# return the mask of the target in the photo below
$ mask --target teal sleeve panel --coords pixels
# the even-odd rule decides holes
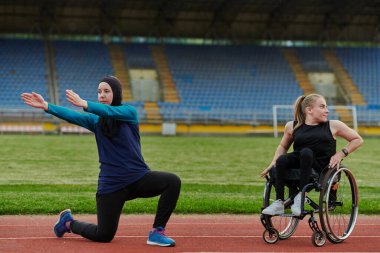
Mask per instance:
[[[83,113],[79,112],[60,106],[55,105],[49,103],[47,112],[55,116],[68,122],[85,128],[93,132],[95,131],[95,128],[97,123],[99,119],[99,117],[93,114],[87,113]]]
[[[88,102],[88,107],[86,111],[97,115],[100,117],[106,118],[110,118],[126,122],[133,124],[137,124],[139,123],[137,113],[135,107],[129,105],[113,106],[92,102]]]

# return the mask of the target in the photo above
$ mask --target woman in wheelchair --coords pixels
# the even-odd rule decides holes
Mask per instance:
[[[284,178],[288,170],[295,168],[300,168],[300,189],[302,190],[309,182],[313,168],[318,174],[326,167],[333,168],[338,167],[342,159],[362,145],[363,141],[360,135],[344,123],[338,120],[328,120],[328,109],[324,97],[318,94],[311,94],[307,96],[300,96],[296,101],[294,108],[294,116],[295,120],[289,122],[285,125],[284,134],[280,143],[276,150],[272,161],[268,167],[259,174],[263,177],[267,175],[271,168],[276,167],[277,176],[275,182],[276,196],[276,200],[262,211],[262,214],[269,215],[279,215],[284,213],[284,196],[285,182]],[[301,216],[301,192],[299,192],[294,199],[294,204],[290,207],[294,216]],[[336,139],[338,136],[344,138],[348,143],[342,150],[336,151]],[[286,153],[292,144],[294,151],[290,153]]]

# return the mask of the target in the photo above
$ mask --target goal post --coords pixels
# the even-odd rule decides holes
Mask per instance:
[[[274,137],[277,138],[278,136],[278,124],[279,120],[286,121],[286,122],[294,120],[293,109],[294,111],[294,106],[292,105],[273,105],[272,108],[273,119],[273,123]],[[355,131],[358,131],[357,115],[357,111],[355,106],[329,106],[330,112],[329,118],[332,119],[339,119],[339,116],[335,110],[343,109],[344,110],[348,110],[351,112],[352,120],[353,127]],[[285,112],[280,113],[280,110],[284,111],[285,109]],[[331,111],[335,111],[334,112],[331,116]]]

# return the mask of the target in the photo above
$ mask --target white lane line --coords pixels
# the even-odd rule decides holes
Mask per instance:
[[[225,252],[223,251],[211,251],[213,252],[205,251],[202,251],[198,252],[181,252],[184,253],[268,253],[268,251],[261,252],[255,251],[254,252],[240,251]],[[343,252],[339,252],[335,251],[331,252],[327,251],[322,251],[325,253],[358,253],[357,251],[351,252],[347,251]],[[306,251],[280,251],[283,253],[303,253]],[[374,253],[372,252],[364,252],[360,251],[360,253]]]
[[[262,238],[261,234],[256,236],[255,235],[249,236],[238,235],[234,236],[227,236],[219,235],[221,236],[215,235],[216,236],[210,235],[199,236],[183,235],[179,235],[175,236],[170,236],[173,238]],[[51,239],[64,240],[69,239],[84,239],[81,237],[66,237],[64,238],[50,237],[0,237],[0,240],[30,240]],[[380,238],[380,235],[376,235],[370,236],[369,235],[359,236],[352,235],[348,238]],[[115,236],[115,238],[145,238],[148,236],[132,235],[130,236]],[[292,238],[310,238],[310,236],[292,236]]]
[[[171,222],[170,225],[187,225],[191,226],[198,225],[244,225],[251,226],[258,225],[255,223],[251,223],[253,224],[247,223],[177,223]],[[37,225],[27,224],[23,225],[5,224],[1,225],[0,223],[0,227],[51,227],[52,225]],[[129,223],[125,224],[119,224],[119,226],[138,226],[151,225],[151,223],[140,223],[136,224]],[[379,224],[374,223],[376,224],[371,223],[373,224],[357,224],[354,226],[380,226],[380,222]]]

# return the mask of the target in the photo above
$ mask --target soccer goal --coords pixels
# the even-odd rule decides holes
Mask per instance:
[[[274,137],[278,138],[278,127],[279,123],[285,124],[286,122],[294,120],[294,105],[273,105],[272,110],[273,117],[273,121]],[[358,131],[357,116],[357,111],[355,106],[329,106],[329,119],[339,119],[346,123],[346,124],[350,125],[350,122],[346,122],[343,118],[349,116],[352,126],[355,131]]]

